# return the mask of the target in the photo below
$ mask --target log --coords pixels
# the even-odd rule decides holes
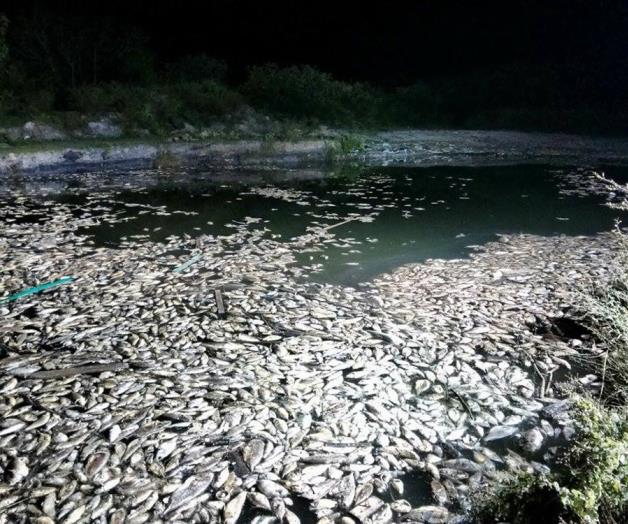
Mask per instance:
[[[214,295],[217,309],[217,313],[220,318],[226,318],[226,310],[222,294],[222,290],[217,287],[214,291]]]
[[[57,378],[63,378],[81,374],[87,374],[100,373],[108,371],[114,371],[127,368],[128,367],[126,363],[118,362],[119,363],[99,364],[50,370],[38,371],[27,376],[26,378],[40,378],[44,379]]]

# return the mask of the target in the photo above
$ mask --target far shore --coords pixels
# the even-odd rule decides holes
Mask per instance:
[[[332,130],[323,135],[288,140],[263,137],[232,139],[219,138],[200,140],[169,140],[153,138],[88,138],[65,141],[23,142],[0,149],[0,174],[58,173],[117,168],[174,168],[191,165],[212,168],[245,167],[268,167],[295,168],[347,161],[369,165],[405,165],[422,166],[445,165],[500,165],[534,163],[572,165],[576,166],[622,164],[628,163],[628,141],[624,139],[562,134],[507,131],[461,130],[398,130],[366,133],[341,130]]]

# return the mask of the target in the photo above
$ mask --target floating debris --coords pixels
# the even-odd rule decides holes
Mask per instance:
[[[71,283],[75,278],[68,276],[56,280],[32,287],[11,295],[7,297],[0,300],[0,305],[34,294],[39,293],[48,289],[54,288],[61,285]]]
[[[351,250],[357,240],[335,237],[328,224],[355,220],[351,214],[333,216],[284,242],[254,219],[230,223],[230,235],[170,236],[163,242],[131,240],[116,247],[96,247],[81,231],[96,223],[115,224],[127,218],[115,211],[114,195],[106,191],[90,205],[77,206],[59,201],[47,202],[48,220],[32,223],[0,222],[1,289],[14,289],[58,271],[80,275],[74,286],[54,290],[33,300],[4,303],[0,308],[0,477],[0,511],[9,521],[72,522],[243,522],[299,522],[301,517],[314,515],[322,522],[446,521],[466,502],[469,490],[500,468],[529,472],[537,462],[524,453],[537,453],[550,434],[572,434],[569,417],[539,376],[550,376],[577,352],[592,350],[591,340],[543,335],[539,327],[563,316],[567,299],[556,291],[559,271],[604,280],[613,258],[613,236],[577,237],[504,236],[462,260],[437,260],[408,265],[356,287],[307,283],[311,270],[296,263],[298,253],[329,241]],[[429,502],[412,502],[413,487],[403,479],[414,471],[428,476]],[[182,253],[202,250],[183,278],[172,271]],[[28,197],[0,209],[0,215],[28,214]],[[207,298],[220,289],[228,299],[229,315],[219,306]],[[266,190],[269,198],[297,196]]]
[[[202,259],[202,254],[198,254],[193,257],[189,260],[173,269],[173,272],[178,273],[179,273],[183,272],[194,264],[198,262]]]

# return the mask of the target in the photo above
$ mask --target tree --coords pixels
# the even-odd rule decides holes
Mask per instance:
[[[0,69],[1,67],[3,72],[8,58],[9,47],[8,46],[7,37],[9,22],[8,18],[4,14],[0,13]]]
[[[52,86],[58,90],[71,89],[84,85],[112,81],[130,81],[138,83],[150,83],[154,78],[154,58],[149,49],[146,37],[137,29],[121,25],[114,20],[104,17],[89,17],[76,14],[59,15],[42,5],[37,5],[29,14],[16,20],[11,32],[14,52],[11,56],[20,63],[21,68],[32,83],[38,86]]]

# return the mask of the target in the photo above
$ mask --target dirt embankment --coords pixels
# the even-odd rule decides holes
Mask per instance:
[[[628,163],[628,141],[620,138],[598,138],[573,135],[500,131],[469,131],[445,130],[439,131],[405,130],[355,135],[350,150],[339,138],[309,139],[295,141],[245,140],[217,142],[130,142],[119,139],[97,144],[79,141],[68,146],[61,143],[34,145],[31,149],[17,148],[0,153],[0,173],[47,171],[70,171],[119,167],[151,167],[165,165],[206,165],[212,167],[249,167],[262,166],[295,167],[325,163],[332,159],[342,158],[367,165],[489,165],[531,163],[566,165],[591,165]],[[342,136],[343,131],[329,136]]]
[[[320,162],[324,161],[332,144],[324,140],[307,140],[296,142],[271,142],[259,140],[243,140],[234,142],[212,143],[201,142],[148,144],[138,143],[113,143],[106,145],[89,145],[83,146],[79,143],[73,147],[61,147],[57,144],[50,147],[31,151],[13,151],[0,155],[0,173],[48,171],[71,171],[83,169],[95,169],[121,166],[136,167],[158,167],[162,165],[205,163],[218,166],[225,165],[243,166],[273,164],[285,166],[295,164]]]

